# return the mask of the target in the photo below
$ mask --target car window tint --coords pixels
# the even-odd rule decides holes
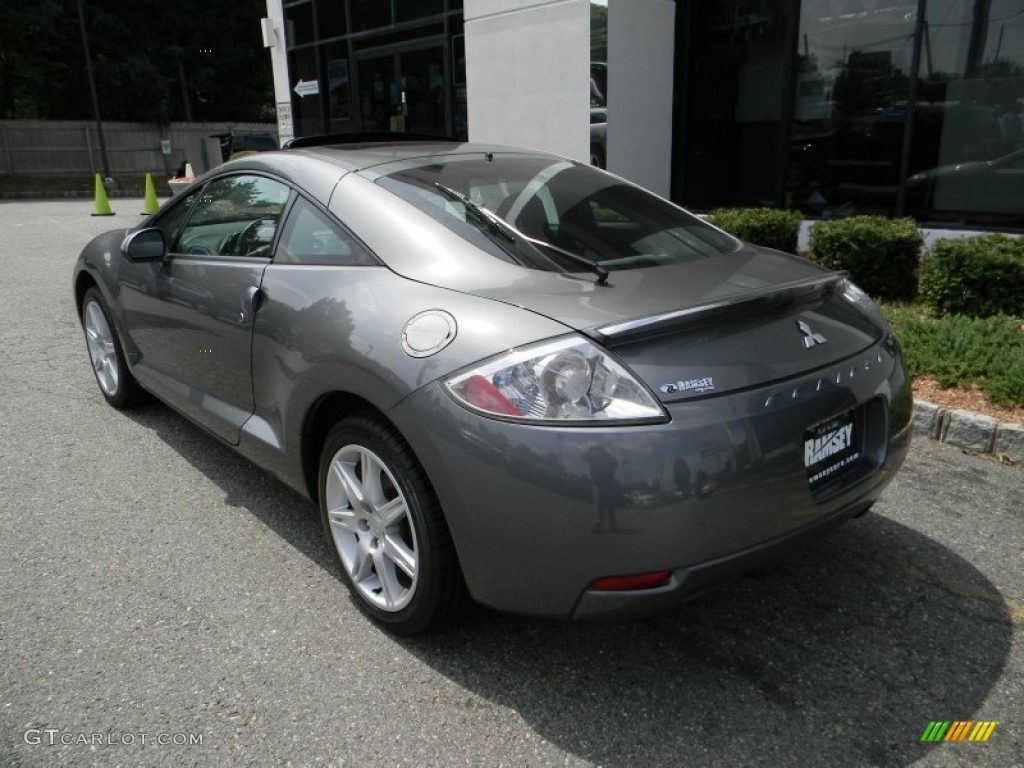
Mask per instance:
[[[154,224],[163,230],[168,247],[173,250],[182,227],[199,193],[195,193],[186,197],[181,198],[173,203],[168,209],[164,211]]]
[[[279,182],[263,177],[247,175],[237,175],[215,179],[210,182],[195,199],[192,213],[176,244],[176,252],[197,255],[222,255],[261,258],[269,257],[280,218],[290,195],[290,188]]]
[[[559,249],[611,269],[633,269],[714,257],[737,249],[737,241],[661,198],[590,167],[556,158],[488,154],[461,156],[406,169],[381,177],[377,183],[424,211],[460,235],[498,257],[535,269],[579,271],[577,260],[566,260]],[[506,221],[533,241],[506,236],[479,222],[479,218],[437,185],[456,191]]]
[[[325,264],[345,266],[374,266],[377,262],[355,239],[305,199],[299,198],[293,208],[284,227],[275,258],[276,263],[311,264]]]

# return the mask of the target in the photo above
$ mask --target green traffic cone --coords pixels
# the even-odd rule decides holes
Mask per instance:
[[[100,216],[115,215],[109,204],[104,186],[99,173],[95,173],[95,203],[93,216]]]
[[[150,215],[157,211],[159,206],[151,173],[147,173],[145,183],[145,193],[144,208],[141,215]]]

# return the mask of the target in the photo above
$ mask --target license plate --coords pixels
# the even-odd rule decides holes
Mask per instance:
[[[860,451],[854,411],[852,410],[813,426],[804,433],[804,461],[808,482],[813,489],[834,478],[855,464],[860,457]]]

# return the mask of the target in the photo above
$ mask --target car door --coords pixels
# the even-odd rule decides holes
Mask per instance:
[[[291,192],[289,187],[279,181],[253,174],[236,174],[216,178],[182,204],[184,216],[172,209],[163,219],[169,252],[165,261],[153,263],[142,288],[122,284],[122,299],[138,358],[134,370],[142,382],[173,406],[226,441],[237,444],[240,427],[253,411],[251,360],[252,331],[263,272],[271,259],[276,233]]]

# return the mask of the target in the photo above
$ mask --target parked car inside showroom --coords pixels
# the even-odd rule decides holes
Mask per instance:
[[[73,288],[99,390],[111,405],[125,409],[153,395],[318,504],[326,536],[355,602],[369,616],[395,633],[414,634],[451,624],[471,599],[504,611],[556,617],[630,617],[663,610],[870,508],[900,465],[908,447],[911,394],[897,342],[871,300],[845,277],[795,256],[744,244],[662,198],[586,164],[535,151],[449,142],[393,140],[346,144],[299,140],[291,148],[234,160],[206,174],[136,228],[101,234],[84,249],[74,268]]]

